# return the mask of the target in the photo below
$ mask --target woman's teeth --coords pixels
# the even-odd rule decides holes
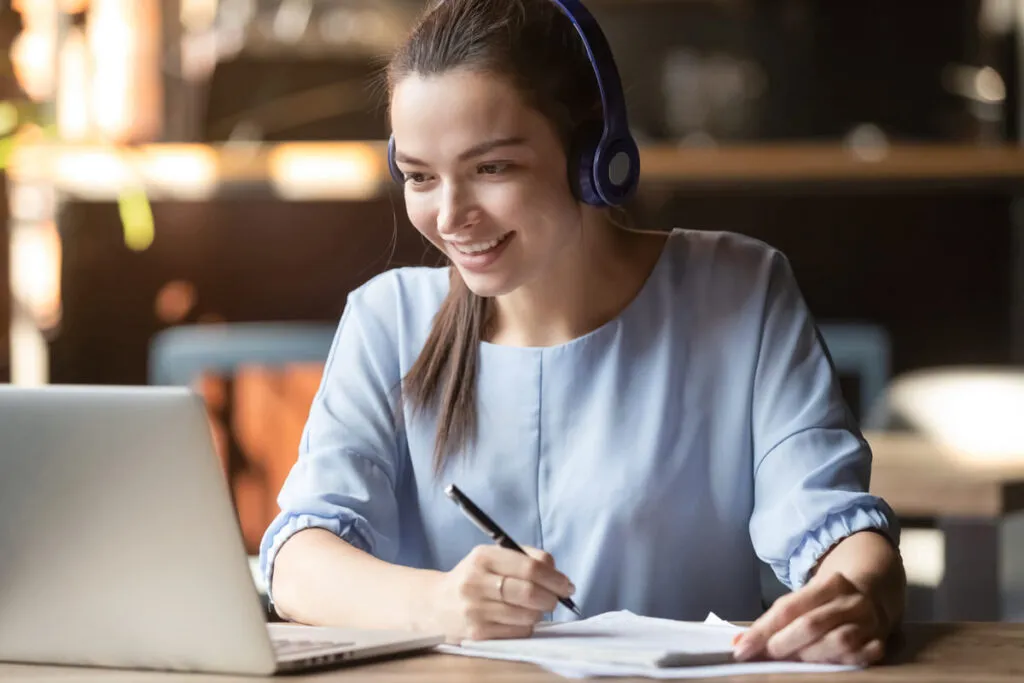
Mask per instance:
[[[454,248],[461,253],[469,255],[476,254],[488,251],[499,245],[507,236],[507,234],[499,238],[487,242],[483,242],[468,244],[453,244]]]

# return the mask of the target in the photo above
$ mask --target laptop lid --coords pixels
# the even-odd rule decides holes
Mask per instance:
[[[202,399],[185,388],[61,386],[30,388],[2,386],[0,394],[0,660],[26,662],[262,674],[274,673],[275,659],[219,459],[215,451]]]

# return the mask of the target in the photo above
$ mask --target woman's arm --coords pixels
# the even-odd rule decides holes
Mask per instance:
[[[881,613],[882,623],[879,635],[884,639],[901,623],[904,615],[906,596],[906,576],[902,558],[888,538],[871,530],[851,535],[838,543],[819,561],[814,577],[826,578],[834,574],[840,574],[848,580],[862,593],[871,599]]]
[[[739,642],[737,657],[765,656],[776,659],[867,664],[881,657],[889,630],[902,615],[903,588],[902,567],[898,553],[899,525],[895,514],[884,501],[870,493],[871,452],[843,398],[837,374],[785,258],[777,253],[764,270],[765,301],[752,401],[752,431],[754,451],[754,508],[750,523],[752,541],[759,556],[771,565],[780,580],[795,591],[777,601]]]
[[[862,665],[873,663],[884,655],[886,641],[902,619],[904,610],[906,579],[901,558],[887,538],[877,533],[865,531],[850,535],[838,543],[822,558],[809,582],[797,591],[781,598],[741,637],[736,646],[736,656],[740,661],[758,657]]]
[[[527,547],[528,556],[494,545],[478,546],[449,573],[409,568],[382,561],[354,547],[324,529],[311,528],[296,533],[279,550],[271,587],[280,613],[289,619],[310,624],[354,628],[426,631],[444,633],[448,642],[528,636],[544,613],[554,610],[559,597],[568,597],[574,591],[568,579],[556,569],[550,554]]]
[[[294,534],[281,548],[277,555],[271,589],[278,613],[286,619],[311,624],[356,628],[373,628],[407,630],[430,630],[428,600],[440,576],[439,572],[407,568],[386,562],[354,547],[329,531],[317,528],[310,528]]]

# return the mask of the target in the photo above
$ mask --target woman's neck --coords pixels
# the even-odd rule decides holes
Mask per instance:
[[[487,335],[488,341],[500,345],[524,347],[547,347],[565,343],[589,333],[618,316],[639,293],[662,252],[666,235],[626,230],[607,224],[587,226],[578,248],[567,250],[566,258],[547,277],[527,283],[513,292],[496,298],[493,303],[491,333]]]

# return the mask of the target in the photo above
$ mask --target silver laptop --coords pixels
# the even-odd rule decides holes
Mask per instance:
[[[0,385],[0,661],[266,675],[427,649],[444,640],[435,634],[318,628],[267,622],[248,563],[221,464],[214,451],[210,428],[201,399],[185,388],[60,386],[20,388]]]

